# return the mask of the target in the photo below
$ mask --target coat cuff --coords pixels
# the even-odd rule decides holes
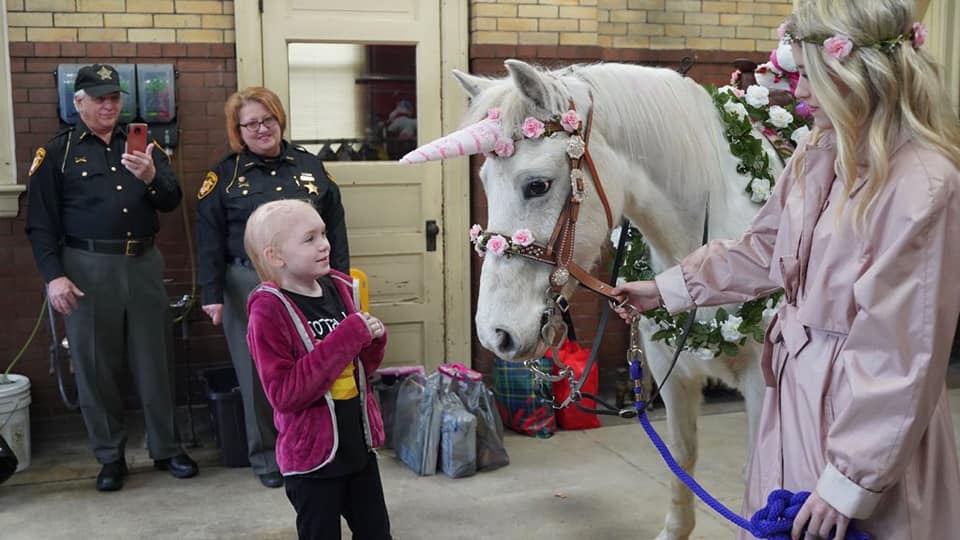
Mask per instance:
[[[848,517],[854,519],[866,519],[872,515],[883,494],[865,489],[849,479],[831,464],[828,463],[817,483],[816,490],[820,497],[838,511]]]
[[[688,291],[680,265],[676,265],[659,274],[654,278],[657,284],[665,308],[672,314],[688,311],[694,308],[695,304]]]

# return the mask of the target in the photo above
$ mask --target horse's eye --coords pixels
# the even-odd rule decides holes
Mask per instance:
[[[553,180],[545,179],[536,179],[524,185],[523,194],[525,199],[529,199],[543,196],[549,191]]]

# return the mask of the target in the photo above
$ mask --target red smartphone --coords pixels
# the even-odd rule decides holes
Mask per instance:
[[[147,124],[143,123],[130,123],[128,126],[128,130],[126,144],[126,153],[131,154],[135,151],[146,152],[147,142]]]

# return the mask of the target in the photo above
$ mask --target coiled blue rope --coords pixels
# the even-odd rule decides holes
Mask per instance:
[[[745,519],[725,506],[711,495],[680,467],[663,441],[651,425],[646,413],[646,402],[642,399],[640,382],[642,378],[642,367],[640,361],[634,360],[631,363],[631,375],[635,384],[635,405],[639,422],[671,471],[699,498],[718,513],[736,525],[752,534],[755,538],[771,540],[790,540],[794,519],[810,493],[805,491],[795,493],[781,489],[771,492],[768,496],[767,505],[755,513],[749,521]],[[845,536],[845,540],[871,540],[871,535],[858,530],[851,522]],[[829,539],[833,539],[835,534],[831,533]]]

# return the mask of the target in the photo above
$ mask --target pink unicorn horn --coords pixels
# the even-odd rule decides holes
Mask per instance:
[[[420,147],[403,156],[399,163],[408,164],[414,164],[456,157],[465,156],[494,151],[498,140],[502,138],[499,121],[488,117],[482,120]]]

